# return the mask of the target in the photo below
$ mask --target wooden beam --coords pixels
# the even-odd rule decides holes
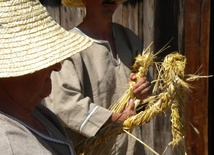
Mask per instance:
[[[204,75],[208,75],[209,59],[209,44],[210,22],[210,0],[201,0],[197,1],[193,0],[185,0],[184,27],[184,51],[187,58],[187,62],[188,62],[186,70],[187,73],[194,73],[202,66],[200,72]],[[202,79],[192,83],[193,90],[189,99],[187,102],[186,111],[186,144],[187,154],[193,155],[208,155],[208,94],[208,79]],[[190,123],[200,132],[199,136],[196,132],[195,133],[193,127],[189,123]]]

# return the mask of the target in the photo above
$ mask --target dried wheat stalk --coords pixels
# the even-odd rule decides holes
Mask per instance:
[[[165,57],[163,62],[154,62],[154,59],[158,52],[157,52],[155,56],[148,45],[148,48],[144,51],[142,55],[137,56],[133,68],[136,72],[138,78],[142,77],[146,75],[149,67],[154,64],[155,64],[158,74],[157,78],[151,82],[154,82],[153,94],[143,101],[144,105],[146,102],[146,109],[135,115],[130,117],[125,121],[124,120],[123,126],[119,126],[113,129],[111,126],[107,128],[102,129],[99,134],[94,137],[92,137],[81,143],[77,149],[78,155],[101,155],[99,154],[107,155],[111,153],[111,149],[113,145],[117,135],[125,132],[131,134],[131,132],[135,126],[141,126],[148,122],[156,116],[164,112],[167,108],[171,107],[172,139],[168,146],[172,146],[172,150],[173,154],[180,155],[185,154],[184,139],[184,135],[185,129],[184,124],[185,118],[184,114],[184,110],[186,102],[186,98],[191,88],[188,82],[200,79],[210,77],[191,74],[185,75],[186,57],[176,52],[169,54]],[[132,82],[127,90],[124,94],[110,109],[114,112],[121,112],[126,107],[129,100],[134,98],[136,105],[136,110],[139,105],[140,101],[134,97],[132,90],[133,84]],[[141,141],[140,142],[156,154],[158,154],[148,146]],[[166,48],[166,46],[161,50],[159,52]],[[163,154],[165,152],[168,147],[167,146]]]

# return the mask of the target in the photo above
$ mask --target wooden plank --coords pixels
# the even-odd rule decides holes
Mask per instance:
[[[210,19],[210,0],[202,0],[198,1],[192,0],[185,0],[185,13],[184,18],[185,22],[184,26],[185,30],[184,41],[185,45],[184,46],[185,52],[188,62],[186,72],[189,73],[195,73],[200,67],[202,65],[201,71],[199,71],[205,75],[208,75],[209,51],[209,41]],[[204,79],[191,83],[194,88],[190,97],[188,103],[186,107],[186,145],[187,153],[197,155],[207,155],[208,153],[207,142],[208,144],[208,136],[207,138],[208,132],[207,130],[208,126],[208,109],[207,111],[208,103],[208,79]],[[189,122],[193,124],[198,130],[200,133],[198,136],[196,133],[189,123]]]
[[[59,11],[60,11],[59,7],[52,7],[48,5],[47,4],[46,8],[49,13],[56,22],[60,24],[60,18],[59,13],[60,15]]]
[[[115,11],[113,15],[112,21],[117,23],[122,24],[122,19],[123,21],[122,14],[123,6],[121,5],[119,5]]]
[[[83,18],[85,15],[85,9],[80,7],[78,8],[73,8],[61,6],[60,9],[60,25],[66,29],[66,30],[70,30],[71,29],[75,26],[77,26],[81,21],[82,23]]]
[[[126,5],[119,5],[115,12],[113,16],[112,21],[120,24],[130,29],[137,35],[141,38],[140,34],[138,33],[139,31],[139,26],[138,22],[139,22],[138,18],[138,14],[139,10],[138,5],[134,6],[128,5],[124,6]]]
[[[139,23],[139,33],[141,38],[143,38],[144,44],[146,46],[147,46],[152,42],[154,42],[154,20],[155,10],[154,6],[155,4],[155,0],[152,0],[148,1],[144,1],[143,4],[140,4],[139,15],[138,13],[139,19],[138,17]]]

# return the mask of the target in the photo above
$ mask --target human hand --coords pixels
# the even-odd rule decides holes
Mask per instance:
[[[129,102],[128,106],[121,112],[123,113],[113,113],[106,123],[104,124],[107,125],[113,123],[122,123],[129,117],[136,114],[135,109],[134,111],[135,105],[134,100],[131,99]]]
[[[135,109],[135,104],[133,99],[132,98],[129,102],[128,107],[126,107],[123,111],[121,116],[119,120],[122,121],[124,121],[131,116],[135,115],[136,114]]]
[[[130,73],[130,81],[134,81],[136,82],[133,87],[133,92],[136,98],[142,100],[148,97],[150,93],[150,88],[151,88],[149,80],[148,82],[146,77],[143,77],[137,80],[136,75],[132,73],[131,75]]]

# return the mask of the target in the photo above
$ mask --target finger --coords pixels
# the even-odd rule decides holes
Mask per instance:
[[[151,86],[149,86],[147,87],[140,92],[141,95],[148,94],[150,92]]]
[[[133,110],[135,105],[134,102],[134,100],[132,99],[130,99],[128,107],[129,110]]]
[[[145,83],[148,82],[146,77],[141,77],[143,78],[140,78],[134,86],[133,88],[135,89],[139,87]]]
[[[126,110],[128,117],[133,115],[136,114],[135,109],[135,104],[133,99],[132,98],[129,102],[129,105],[127,109]]]
[[[136,93],[140,92],[149,87],[150,87],[150,82],[147,81],[138,85],[135,85],[133,88],[133,92]]]

